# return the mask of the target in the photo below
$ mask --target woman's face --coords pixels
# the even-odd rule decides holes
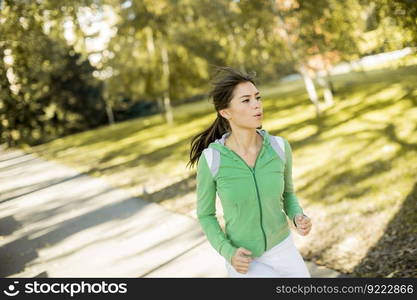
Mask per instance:
[[[233,97],[230,103],[228,108],[219,111],[224,118],[228,119],[232,126],[247,128],[261,128],[263,115],[262,104],[260,93],[253,83],[249,82],[243,82],[236,85],[234,90]]]

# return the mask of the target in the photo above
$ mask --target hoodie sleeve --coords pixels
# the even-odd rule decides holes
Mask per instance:
[[[202,153],[198,161],[197,170],[197,212],[198,220],[208,240],[214,249],[230,263],[233,256],[237,249],[226,236],[221,227],[216,216],[216,183],[209,168],[204,155]]]
[[[284,210],[288,217],[295,223],[294,217],[298,214],[303,214],[303,210],[300,205],[297,197],[295,193],[292,177],[292,149],[289,142],[284,138],[285,143],[286,163],[284,173],[284,179],[285,183],[284,190],[284,197],[283,201],[284,205]]]

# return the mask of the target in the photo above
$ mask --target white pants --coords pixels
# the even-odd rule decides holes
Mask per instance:
[[[297,277],[310,278],[311,276],[303,259],[293,241],[292,232],[288,237],[272,248],[267,251],[262,255],[253,259],[249,266],[247,273],[243,274],[236,271],[232,265],[225,259],[225,263],[229,278],[230,277],[273,277],[277,278],[282,277]]]

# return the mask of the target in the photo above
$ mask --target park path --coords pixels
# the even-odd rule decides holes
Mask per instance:
[[[226,277],[223,259],[210,245],[205,238],[197,221],[191,217],[175,213],[157,205],[132,196],[127,191],[113,187],[105,180],[82,174],[66,166],[50,161],[45,160],[19,150],[0,149],[0,277],[207,277]],[[313,277],[344,277],[337,272],[307,261],[307,265]]]

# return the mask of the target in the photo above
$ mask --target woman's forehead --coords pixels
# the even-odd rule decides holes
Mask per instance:
[[[238,98],[245,96],[250,96],[255,94],[259,92],[259,90],[250,82],[239,83],[235,88],[235,97],[239,97]]]

